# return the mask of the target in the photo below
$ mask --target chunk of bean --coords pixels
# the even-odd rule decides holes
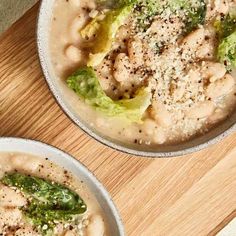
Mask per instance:
[[[203,78],[209,79],[211,83],[215,81],[222,78],[226,73],[226,69],[224,65],[220,63],[213,62],[207,61],[208,62],[203,62],[202,65],[201,71]]]
[[[155,130],[153,138],[154,143],[158,144],[160,145],[165,143],[167,139],[166,133],[164,131],[161,127],[159,127]]]
[[[40,161],[38,160],[33,160],[32,162],[32,159],[26,155],[22,155],[24,154],[20,155],[15,155],[11,157],[12,165],[15,166],[16,169],[28,171],[36,171],[40,164]]]
[[[37,233],[30,227],[25,226],[25,227],[16,231],[14,235],[17,236],[39,236],[39,234]]]
[[[172,118],[170,112],[166,109],[165,105],[159,102],[155,101],[156,102],[153,102],[151,110],[151,115],[158,124],[163,127],[167,127],[171,125],[172,125]]]
[[[76,236],[74,232],[70,230],[66,231],[66,232],[64,236]]]
[[[204,39],[205,35],[205,30],[203,28],[199,28],[188,35],[184,38],[181,45],[185,53],[195,52],[202,43]]]
[[[67,58],[73,62],[80,62],[83,58],[83,54],[81,50],[73,45],[71,45],[67,47],[65,51],[65,54]]]
[[[154,134],[155,130],[157,127],[157,125],[155,121],[151,119],[145,119],[143,126],[144,131],[146,135],[151,136]]]
[[[101,216],[99,215],[95,215],[91,217],[90,222],[87,228],[87,235],[90,236],[103,236],[105,232],[104,226],[104,222]]]
[[[143,57],[143,45],[142,41],[138,38],[134,38],[136,39],[130,39],[128,43],[128,51],[130,62],[136,67],[142,66],[144,62]]]
[[[115,60],[114,67],[114,73],[113,73],[115,80],[121,83],[127,82],[129,80],[131,67],[129,59],[125,53],[119,53]]]
[[[228,112],[221,109],[216,109],[214,113],[208,118],[208,123],[213,124],[217,123],[223,120],[227,117],[228,113]]]
[[[0,206],[0,213],[1,211],[0,218],[0,227],[3,227],[3,225],[6,225],[10,227],[18,225],[19,223],[22,219],[22,214],[20,210],[16,208],[5,208]]]
[[[0,184],[0,206],[7,207],[21,207],[25,205],[26,205],[27,201],[22,195],[19,191],[13,190],[13,189],[6,186]]]
[[[230,74],[226,74],[223,78],[216,81],[210,84],[209,85],[206,90],[206,94],[209,98],[216,99],[217,99],[226,95],[230,93],[232,90],[235,84],[235,80]]]
[[[215,109],[215,104],[211,101],[203,101],[205,102],[201,102],[195,105],[186,111],[186,116],[191,119],[201,119],[206,118],[213,114],[213,113]]]
[[[80,0],[69,0],[70,4],[73,6],[79,7],[81,2]]]

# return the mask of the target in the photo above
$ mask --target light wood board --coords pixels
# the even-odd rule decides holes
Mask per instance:
[[[48,88],[41,71],[37,55],[35,34],[38,5],[37,5],[0,37],[0,136],[13,136],[29,138],[39,140],[53,145],[73,155],[90,169],[106,187],[112,196],[122,216],[128,236],[202,236],[213,235],[225,225],[227,220],[236,209],[236,152],[230,155],[226,155],[236,146],[236,134],[230,136],[220,143],[205,150],[191,155],[176,158],[155,160],[137,157],[120,153],[102,145],[85,134],[64,114],[55,101]]]

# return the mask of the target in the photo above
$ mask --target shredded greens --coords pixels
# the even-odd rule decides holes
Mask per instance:
[[[138,2],[136,5],[136,11],[138,14],[137,18],[141,29],[147,30],[145,29],[149,26],[150,22],[154,16],[164,13],[167,11],[171,11],[171,12],[175,13],[178,11],[182,11],[185,13],[186,17],[185,24],[186,26],[185,33],[189,33],[200,25],[203,25],[205,21],[206,11],[206,4],[205,0],[195,1],[181,0],[177,0],[169,1],[168,4],[163,5],[162,1],[158,0],[145,0]],[[196,2],[198,6],[197,8],[196,6]]]
[[[75,220],[75,217],[86,212],[87,207],[83,200],[81,199],[79,195],[65,187],[57,183],[53,183],[49,181],[36,177],[34,177],[18,173],[14,173],[5,175],[1,182],[6,185],[18,188],[21,191],[29,198],[29,204],[21,209],[29,221],[40,230],[41,230],[44,235],[50,235],[50,234],[55,226],[55,221],[65,222],[69,222]]]
[[[200,0],[200,6],[196,9],[190,5],[187,8],[187,18],[186,23],[185,21],[186,27],[185,32],[188,33],[195,29],[200,25],[203,25],[205,22],[206,12],[207,8],[206,5],[205,0]],[[186,7],[186,2],[185,5]]]
[[[231,34],[236,30],[236,17],[232,17],[229,13],[228,15],[223,18],[224,19],[219,20],[214,23],[214,28],[215,26],[219,39],[221,40],[227,37]]]
[[[101,86],[93,68],[89,67],[85,67],[80,69],[67,79],[67,83],[69,87],[75,91],[78,95],[84,99],[86,103],[96,108],[97,110],[102,112],[108,116],[115,116],[122,117],[130,121],[135,122],[141,122],[142,117],[144,113],[150,104],[151,102],[151,92],[144,88],[139,90],[136,95],[133,99],[123,99],[118,101],[114,101],[106,95]]]
[[[236,67],[236,15],[231,12],[221,20],[216,21],[214,25],[217,31],[219,42],[219,44],[217,52],[217,56],[220,62],[224,63],[227,67],[229,71],[230,70]]]

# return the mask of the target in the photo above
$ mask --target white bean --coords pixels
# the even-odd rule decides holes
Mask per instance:
[[[18,192],[6,186],[0,184],[0,206],[9,207],[20,207],[26,205],[27,202],[25,198]]]
[[[213,114],[213,113],[215,109],[215,104],[211,101],[204,101],[206,102],[201,102],[195,105],[186,111],[185,114],[188,118],[193,119],[201,119],[206,118]]]
[[[90,222],[87,228],[87,232],[88,236],[103,236],[105,232],[104,226],[104,222],[102,217],[99,215],[95,215],[91,217]]]
[[[0,166],[0,179],[6,174],[3,172],[10,172],[14,170],[14,168],[11,164],[7,158],[2,160],[1,159]]]
[[[64,236],[75,236],[75,233],[73,231],[69,230],[65,232],[67,233],[64,234]]]
[[[103,90],[109,93],[110,93],[110,88],[111,90],[112,85],[109,79],[101,78],[99,81],[101,86]]]
[[[69,2],[70,2],[72,6],[76,6],[79,7],[81,2],[81,0],[69,0]]]
[[[151,119],[145,119],[144,123],[143,124],[143,128],[146,135],[151,136],[154,134],[155,130],[157,127],[157,125],[155,121]]]
[[[229,4],[228,0],[217,0],[215,1],[217,5],[216,6],[218,12],[225,15],[229,12]]]
[[[154,143],[159,144],[164,144],[166,142],[167,138],[166,134],[162,128],[160,127],[159,127],[155,130],[153,138]]]
[[[201,71],[203,78],[209,79],[211,83],[217,80],[223,78],[226,73],[226,69],[224,65],[220,63],[213,62],[207,61],[209,62],[203,62],[202,65]]]
[[[151,115],[159,125],[163,127],[167,127],[171,125],[172,125],[172,118],[170,112],[166,109],[165,105],[159,102],[155,101],[156,102],[153,102],[151,111]]]
[[[138,38],[133,39],[129,40],[128,45],[128,51],[130,62],[136,67],[142,66],[144,61],[143,58],[143,45],[142,41]]]
[[[0,225],[4,224],[8,226],[14,226],[18,225],[22,218],[22,215],[20,210],[16,208],[12,208],[8,209],[9,208],[0,207],[0,213],[1,211],[0,218]]]
[[[194,69],[192,69],[188,72],[189,80],[190,81],[194,83],[198,82],[201,78],[201,75],[199,71]]]
[[[67,58],[74,62],[79,62],[83,59],[83,55],[82,51],[78,48],[72,45],[71,45],[67,47],[65,51],[65,56],[66,54]]]
[[[18,154],[20,155],[15,155],[11,157],[12,165],[15,166],[16,169],[28,171],[36,171],[40,164],[40,160],[32,159],[32,158],[22,154],[23,155]]]
[[[39,236],[39,234],[35,232],[32,228],[28,227],[25,226],[25,227],[16,231],[14,235],[17,236]]]
[[[214,57],[215,47],[215,46],[212,41],[207,41],[209,42],[203,42],[205,43],[200,46],[199,46],[196,52],[196,54],[197,58],[202,59],[212,59]]]
[[[203,41],[205,36],[205,32],[204,28],[199,28],[188,35],[184,38],[182,42],[182,46],[186,53],[192,52],[197,50],[197,49],[201,44]]]
[[[207,5],[206,18],[208,20],[209,20],[215,17],[217,13],[217,10],[215,6],[215,0],[209,0]]]
[[[226,95],[230,93],[233,88],[235,84],[235,80],[234,79],[230,74],[226,74],[223,78],[218,80],[213,83],[212,83],[208,86],[206,90],[206,94],[209,98],[216,99]]]
[[[207,6],[207,10],[206,19],[209,20],[213,19],[217,14],[221,13],[225,15],[228,13],[229,9],[229,4],[228,0],[209,0]]]
[[[104,78],[108,77],[112,77],[112,67],[113,65],[112,60],[104,59],[102,63],[99,65],[98,69],[99,75],[102,75],[100,76]]]
[[[117,40],[118,39],[120,45],[120,41],[121,42],[128,38],[130,33],[128,28],[126,27],[128,26],[121,26],[119,29],[119,30],[116,35]]]
[[[130,64],[129,59],[126,55],[125,53],[119,53],[115,60],[114,67],[114,73],[113,73],[115,80],[121,83],[127,82],[129,80],[130,74],[131,65]]]
[[[170,91],[171,95],[175,101],[177,101],[182,100],[180,99],[184,96],[186,85],[183,83],[182,83],[179,85],[174,84],[172,83],[170,87]]]
[[[112,69],[113,65],[112,61],[107,59],[104,59],[102,63],[99,66],[97,70],[97,72],[99,79],[100,84],[105,92],[112,98],[116,98],[116,97],[118,90],[113,91],[113,89],[116,85],[117,87],[117,82],[114,78],[112,73],[113,73]]]
[[[223,120],[227,117],[228,113],[228,112],[221,109],[216,109],[216,111],[208,118],[208,122],[211,124],[214,124],[219,122]]]
[[[152,34],[156,34],[154,35],[157,36],[160,42],[163,41],[167,42],[172,40],[172,38],[181,33],[183,25],[183,23],[180,18],[176,17],[173,17],[169,20],[167,20],[159,18],[154,20],[147,32]]]
[[[146,135],[150,137],[148,138],[154,142],[154,143],[158,144],[162,144],[166,142],[167,138],[166,134],[163,128],[158,125],[154,120],[150,119],[146,119],[144,122],[143,126],[143,130]]]
[[[203,43],[199,46],[196,52],[196,55],[198,59],[202,59],[210,60],[214,59],[215,55],[216,41],[216,33],[215,28],[211,26],[207,26],[205,29],[205,35]]]

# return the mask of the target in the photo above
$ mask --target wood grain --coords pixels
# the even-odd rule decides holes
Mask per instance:
[[[210,232],[208,236],[213,236],[220,232],[225,226],[227,226],[227,228],[231,221],[232,222],[236,217],[236,210],[234,210],[231,214],[224,219],[212,232]]]
[[[38,60],[35,38],[35,29],[38,4],[8,30],[0,39],[0,136],[16,136],[39,140],[53,145],[73,155],[90,169],[106,187],[111,194],[122,216],[126,229],[127,235],[134,236],[206,236],[213,232],[236,209],[236,152],[229,154],[236,144],[236,134],[230,136],[220,143],[205,150],[191,155],[168,159],[147,159],[120,153],[102,145],[89,137],[73,124],[61,110],[50,93],[43,77]]]

